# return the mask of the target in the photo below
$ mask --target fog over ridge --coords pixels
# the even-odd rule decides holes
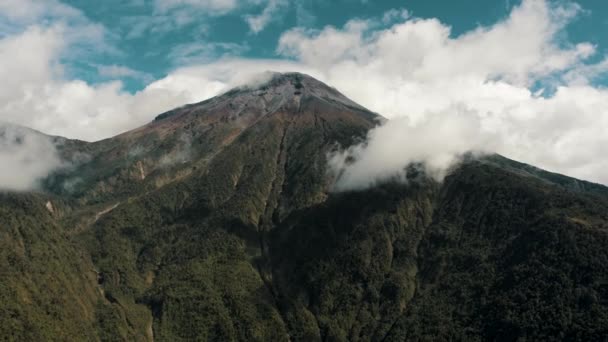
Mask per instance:
[[[38,189],[41,181],[53,171],[61,167],[63,163],[51,138],[40,133],[26,128],[0,122],[0,190],[21,191],[26,191]]]

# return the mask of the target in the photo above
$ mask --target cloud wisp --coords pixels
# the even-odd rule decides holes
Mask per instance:
[[[154,81],[152,75],[120,65],[112,64],[114,65],[98,65],[96,66],[99,76],[103,78],[112,79],[128,78],[139,79],[146,82]]]
[[[288,0],[268,0],[266,6],[260,14],[256,15],[249,15],[245,16],[245,20],[249,26],[252,33],[256,34],[260,32],[271,22],[277,18],[279,13],[290,5]]]

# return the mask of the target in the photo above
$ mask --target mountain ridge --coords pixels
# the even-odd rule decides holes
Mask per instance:
[[[256,111],[263,113],[258,118],[281,110],[281,106],[293,101],[297,102],[308,97],[313,97],[328,102],[338,103],[346,108],[355,109],[374,121],[374,125],[386,119],[353,102],[335,89],[305,74],[294,72],[281,73],[275,72],[267,72],[250,85],[235,87],[219,95],[197,103],[189,104],[173,109],[157,116],[149,123],[116,136],[93,142],[87,142],[55,136],[50,136],[35,130],[38,134],[46,136],[60,146],[60,151],[69,151],[61,156],[72,164],[74,158],[69,154],[70,149],[85,150],[93,149],[93,153],[100,153],[95,151],[96,147],[101,145],[103,150],[108,143],[118,140],[133,140],[131,136],[140,134],[149,130],[162,130],[163,124],[168,126],[171,121],[178,121],[177,128],[193,124],[179,121],[190,120],[181,116],[203,116],[215,111],[230,102],[230,109],[219,109],[225,111],[216,120],[240,120],[239,115],[243,114],[244,107],[250,107],[249,111]],[[605,185],[585,181],[536,168],[523,163],[519,163],[502,156],[490,154],[484,160],[488,162],[493,162],[512,169],[517,172],[521,172],[540,177],[557,184],[563,184],[567,183],[575,187],[577,183],[584,188],[595,189],[600,192]],[[242,120],[245,126],[251,124],[252,120]],[[268,108],[268,102],[275,105]],[[260,102],[260,98],[265,99]]]
[[[386,119],[356,104],[334,89],[308,75],[290,72],[291,73],[268,73],[253,86],[245,86],[237,87],[215,97],[196,103],[183,106],[161,114],[148,124],[101,141],[89,143],[64,139],[62,145],[67,145],[67,148],[61,147],[62,155],[68,160],[73,159],[70,155],[71,144],[79,152],[83,150],[92,154],[104,153],[114,145],[131,145],[133,140],[155,139],[162,140],[171,140],[175,147],[167,154],[178,155],[176,159],[180,159],[179,149],[186,150],[190,149],[190,140],[195,134],[187,132],[197,128],[203,131],[217,131],[230,128],[230,132],[212,132],[226,139],[219,144],[227,143],[258,120],[281,110],[285,104],[287,111],[298,112],[295,108],[289,108],[289,106],[299,106],[300,101],[319,100],[321,104],[331,106],[336,103],[345,110],[355,109],[353,113],[359,113],[374,126]],[[498,161],[499,158],[491,154],[485,160],[526,173],[556,179],[556,173],[539,173],[524,164],[518,164],[514,162]],[[138,159],[137,153],[131,153],[133,149],[138,150],[141,146],[134,146],[130,151],[120,153],[122,158],[129,154],[126,159]],[[588,184],[587,188],[600,189],[604,185],[578,180],[581,185]],[[575,184],[574,178],[561,176],[561,183]],[[153,150],[159,147],[148,143],[146,150]],[[351,140],[340,143],[343,147],[351,146]],[[323,123],[327,118],[319,120],[319,129],[323,129]],[[154,164],[170,164],[157,159]],[[364,135],[358,133],[358,139],[363,141]],[[330,100],[320,95],[324,94],[330,94]],[[224,123],[237,123],[229,128]],[[313,120],[318,120],[318,115],[313,113]],[[142,169],[139,166],[129,166],[133,169]],[[139,170],[127,172],[141,173]],[[301,94],[295,95],[298,90]]]
[[[46,340],[61,339],[163,341],[209,340],[228,341],[337,341],[577,339],[590,341],[608,335],[608,255],[604,247],[608,240],[608,196],[605,187],[538,170],[497,155],[463,161],[441,182],[414,171],[408,183],[390,181],[362,191],[331,192],[332,177],[327,165],[327,154],[338,145],[345,147],[361,142],[382,117],[346,101],[332,88],[300,74],[274,75],[257,87],[235,90],[197,104],[181,107],[144,126],[96,143],[67,142],[58,148],[63,157],[88,156],[48,178],[43,193],[0,193],[0,225],[11,229],[1,231],[0,273],[7,276],[0,283],[0,337],[11,340]],[[67,283],[70,291],[59,291]]]

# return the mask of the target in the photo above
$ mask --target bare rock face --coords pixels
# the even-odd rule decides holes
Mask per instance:
[[[304,74],[275,74],[262,84],[234,89],[222,95],[164,113],[145,126],[97,143],[62,140],[58,152],[71,163],[45,180],[45,194],[0,194],[0,224],[11,228],[0,233],[0,274],[10,274],[0,280],[0,339],[35,340],[83,340],[336,341],[469,340],[600,340],[608,334],[608,253],[608,191],[605,187],[550,173],[498,156],[467,160],[441,183],[420,175],[407,184],[387,183],[365,191],[333,193],[326,154],[338,145],[346,147],[361,140],[383,118],[358,105],[334,89]],[[45,296],[47,286],[54,296]],[[60,208],[62,216],[52,216]]]

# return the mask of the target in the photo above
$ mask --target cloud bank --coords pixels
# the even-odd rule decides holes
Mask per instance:
[[[451,167],[457,163],[465,153],[482,153],[494,151],[498,140],[495,135],[482,130],[481,123],[476,114],[464,108],[459,108],[446,113],[441,112],[429,114],[416,124],[412,124],[408,118],[397,118],[386,122],[377,128],[370,131],[365,142],[330,154],[329,159],[330,170],[337,176],[333,191],[366,189],[388,179],[406,181],[406,167],[415,164],[421,164],[427,175],[441,181]]]
[[[449,27],[434,19],[411,18],[384,29],[378,29],[378,20],[352,21],[340,29],[329,27],[317,32],[297,28],[284,34],[278,48],[280,52],[320,69],[325,79],[359,103],[392,119],[370,133],[366,142],[333,156],[329,164],[342,169],[343,175],[336,186],[343,189],[366,187],[382,179],[397,176],[410,162],[424,162],[435,176],[443,174],[466,151],[491,151],[554,171],[585,179],[608,184],[606,169],[608,161],[602,151],[608,141],[605,133],[608,128],[608,90],[592,84],[594,78],[608,71],[606,59],[600,55],[600,62],[593,64],[587,61],[596,53],[596,47],[586,42],[570,43],[558,38],[568,23],[579,15],[581,7],[571,4],[554,5],[541,0],[527,0],[513,10],[506,19],[489,27],[482,27],[457,37],[452,37]],[[354,159],[355,163],[343,164],[347,159]]]
[[[459,36],[453,35],[449,26],[437,20],[412,17],[407,11],[394,10],[378,18],[352,20],[342,27],[329,27],[319,30],[295,28],[282,34],[277,46],[278,59],[264,60],[223,57],[214,61],[182,60],[183,65],[134,94],[124,91],[120,80],[94,84],[70,78],[63,70],[62,56],[79,48],[87,38],[73,33],[84,27],[95,33],[95,25],[84,20],[73,20],[70,26],[51,20],[49,25],[25,24],[22,29],[0,38],[0,75],[4,81],[0,94],[0,118],[53,134],[88,140],[102,139],[149,122],[159,113],[187,103],[201,101],[249,80],[256,74],[268,70],[305,72],[333,86],[358,103],[391,119],[387,123],[373,130],[364,144],[352,147],[333,157],[332,166],[345,167],[340,186],[344,188],[360,188],[395,174],[412,161],[425,162],[438,176],[460,155],[468,150],[491,151],[550,170],[580,178],[608,184],[608,160],[603,151],[608,142],[608,90],[593,83],[608,72],[608,59],[598,55],[596,46],[586,42],[564,41],[564,28],[581,15],[581,8],[573,3],[524,0],[506,18],[490,26],[482,26]],[[193,1],[159,1],[166,11]],[[232,2],[199,2],[216,6],[219,10]],[[343,164],[348,155],[356,160],[347,167]],[[115,65],[112,72],[127,71]],[[51,13],[65,13],[66,8]],[[11,14],[15,19],[24,14]]]

